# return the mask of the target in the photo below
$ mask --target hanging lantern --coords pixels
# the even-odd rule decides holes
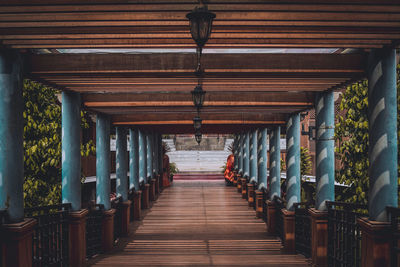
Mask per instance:
[[[204,5],[200,7],[197,7],[191,12],[186,15],[190,22],[190,31],[193,39],[196,43],[200,49],[205,45],[209,38],[211,34],[212,29],[212,25],[213,19],[217,16],[208,10],[207,6]]]
[[[195,135],[195,139],[198,144],[199,146],[200,144],[202,139],[202,135],[200,131],[196,131]]]
[[[198,109],[202,107],[204,102],[205,94],[207,92],[203,91],[203,90],[201,85],[197,85],[193,91],[191,91],[193,102],[196,108]]]
[[[194,117],[193,122],[195,131],[196,130],[197,131],[201,129],[202,121],[202,120],[199,116],[195,116],[197,117]]]

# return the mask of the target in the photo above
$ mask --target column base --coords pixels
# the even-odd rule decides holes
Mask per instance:
[[[141,220],[141,201],[142,191],[139,190],[134,193],[133,204],[133,219],[136,220]]]
[[[391,226],[389,222],[385,222],[371,221],[367,218],[358,218],[357,221],[361,228],[362,235],[361,252],[361,266],[368,267],[390,266],[391,246],[392,235],[391,230]]]
[[[151,179],[150,182],[150,199],[151,201],[155,201],[156,199],[156,191],[155,187],[156,179]]]
[[[32,266],[33,253],[32,248],[32,239],[34,228],[37,223],[35,219],[29,218],[25,218],[22,222],[9,224],[3,224],[0,229],[1,237],[0,241],[1,247],[3,266],[28,267]]]
[[[254,207],[254,184],[252,183],[247,183],[247,188],[248,192],[247,196],[248,200],[248,206],[250,207]]]
[[[267,230],[268,234],[275,235],[276,235],[276,222],[277,210],[276,206],[272,201],[268,200],[267,203]]]
[[[282,209],[283,216],[284,222],[284,234],[283,232],[284,240],[284,249],[287,253],[291,253],[292,254],[296,253],[295,246],[295,212],[293,211],[289,211],[285,209]]]
[[[129,232],[130,214],[131,201],[127,200],[129,201],[122,202],[120,206],[121,210],[121,236],[128,236]]]
[[[327,266],[328,262],[327,254],[328,248],[328,211],[320,211],[314,208],[310,208],[309,213],[311,217],[311,256],[313,264],[319,266]]]
[[[238,175],[237,180],[237,189],[238,193],[241,193],[242,191],[241,175]]]
[[[242,192],[241,190],[242,195],[242,199],[247,199],[247,187],[246,189],[247,182],[246,178],[241,178],[241,184]]]
[[[256,190],[255,192],[256,200],[255,198],[256,212],[256,217],[258,218],[262,218],[263,208],[263,192],[259,190]]]
[[[115,209],[111,209],[104,212],[102,227],[102,248],[104,253],[106,253],[112,250],[114,245],[114,218],[116,210]]]
[[[150,208],[150,184],[145,184],[144,187],[142,194],[142,209],[146,209]]]
[[[69,262],[70,266],[85,266],[86,258],[86,217],[88,213],[88,209],[82,209],[82,210],[70,212],[69,215]]]

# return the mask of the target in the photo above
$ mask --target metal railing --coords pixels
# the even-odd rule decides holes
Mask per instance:
[[[303,255],[307,258],[311,258],[311,217],[309,214],[308,209],[313,205],[308,202],[303,202],[301,203],[294,203],[295,213],[295,246],[296,252]]]
[[[256,193],[258,186],[257,182],[254,181],[253,183],[253,187],[254,189],[252,194],[253,196],[252,195],[253,199],[253,209],[256,210]]]
[[[111,207],[116,210],[114,218],[114,241],[115,241],[121,236],[122,218],[122,209],[121,211],[122,196],[120,196],[116,198],[111,202]]]
[[[277,235],[281,240],[282,244],[284,244],[284,216],[282,210],[284,207],[285,209],[285,200],[277,196],[274,197],[274,202],[276,209],[276,231]]]
[[[130,217],[129,219],[131,223],[134,219],[134,201],[135,191],[132,187],[132,189],[130,189],[128,194],[128,198],[131,202],[130,211]]]
[[[104,204],[97,204],[89,207],[89,212],[87,216],[86,223],[86,252],[87,258],[91,258],[96,255],[102,253],[102,227],[104,212]]]
[[[2,224],[6,223],[7,215],[7,210],[0,210],[0,228]],[[0,267],[4,266],[3,265],[3,258],[2,260],[3,252],[1,250],[2,249],[1,246],[1,240],[0,242]]]
[[[37,220],[37,223],[34,229],[32,246],[33,266],[37,267],[44,266],[68,266],[69,254],[69,226],[68,215],[71,208],[71,204],[63,204],[39,207],[25,209],[25,217],[29,218],[33,218]]]
[[[396,267],[399,265],[400,251],[400,231],[399,227],[400,221],[400,208],[391,207],[387,207],[387,211],[389,219],[391,223],[391,234],[392,238],[391,245],[391,265],[392,267]]]
[[[266,224],[267,222],[267,201],[269,197],[268,193],[266,188],[263,188],[262,190],[263,194],[262,207],[262,219],[263,219]]]
[[[368,216],[368,211],[366,205],[355,204],[339,202],[326,202],[328,210],[328,266],[353,267],[361,266],[361,229],[357,222],[357,218],[360,217]]]

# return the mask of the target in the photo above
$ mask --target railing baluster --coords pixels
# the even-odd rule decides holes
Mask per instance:
[[[391,267],[396,267],[400,264],[399,260],[400,254],[400,248],[399,244],[400,240],[400,230],[399,226],[400,220],[399,222],[400,216],[400,208],[392,207],[387,207],[388,219],[390,220],[391,224],[392,237],[391,244]]]
[[[366,205],[338,202],[327,202],[328,212],[328,266],[353,267],[360,266],[361,262],[361,233],[359,225],[357,223],[357,218],[361,216],[368,216],[368,211]]]
[[[89,212],[87,216],[86,225],[86,234],[87,258],[90,258],[102,252],[102,225],[104,210],[104,205],[100,204],[95,204],[97,205],[93,205],[89,208]]]
[[[295,242],[296,252],[301,254],[308,258],[311,257],[311,218],[307,210],[311,207],[311,203],[294,203],[295,213]]]
[[[68,266],[68,238],[63,238],[59,229],[62,227],[65,228],[66,233],[63,233],[68,236],[68,224],[67,217],[71,207],[71,204],[65,204],[31,208],[25,209],[25,217],[35,218],[37,220],[37,224],[34,229],[32,246],[33,266],[37,267],[44,266]],[[60,256],[60,248],[64,248],[64,255]]]

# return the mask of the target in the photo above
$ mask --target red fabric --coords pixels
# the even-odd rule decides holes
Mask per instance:
[[[170,186],[170,172],[169,163],[169,159],[168,155],[164,154],[163,159],[163,187],[166,187]]]
[[[227,161],[226,168],[224,174],[225,179],[231,182],[233,182],[234,178],[233,167],[234,169],[234,155],[232,154],[228,156]]]

